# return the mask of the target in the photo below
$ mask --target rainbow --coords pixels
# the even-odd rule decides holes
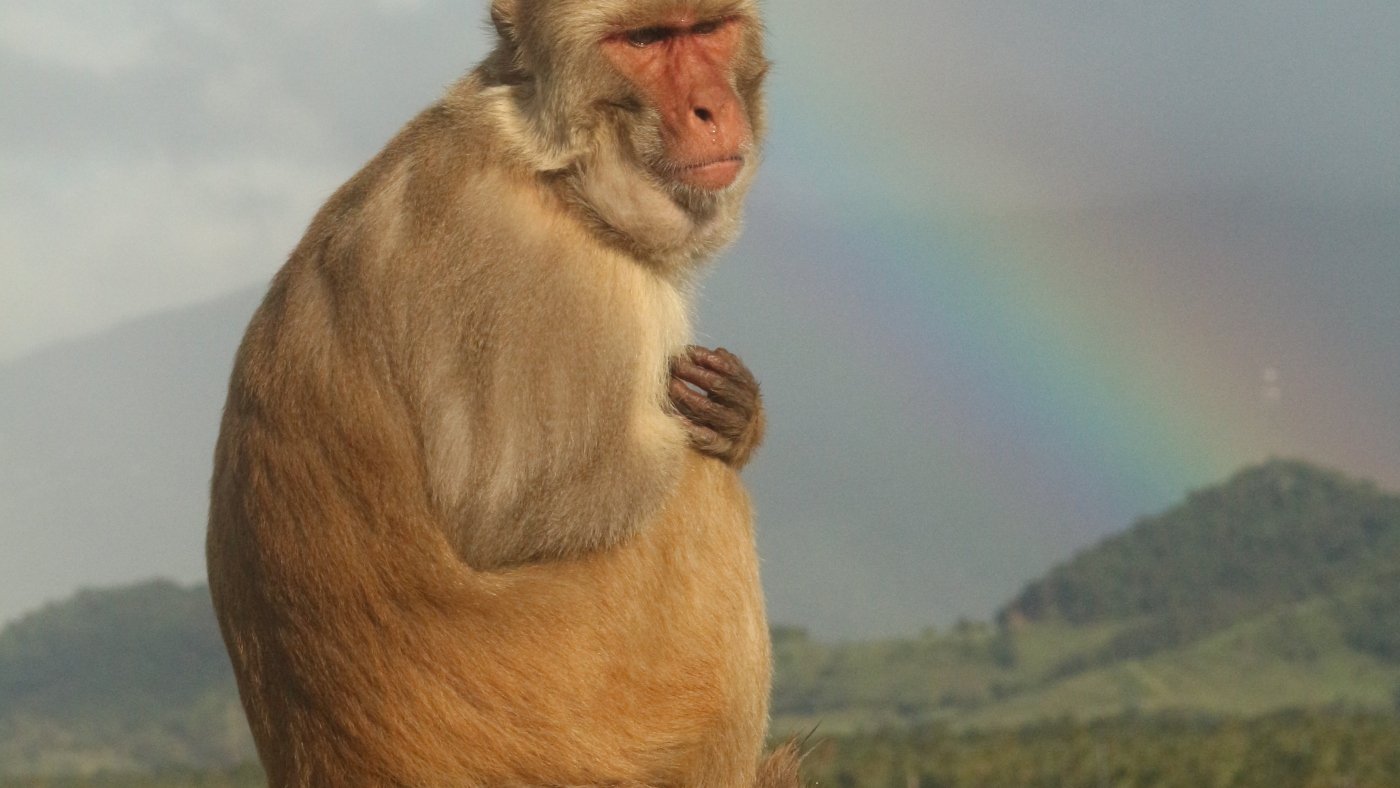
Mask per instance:
[[[1215,293],[1190,292],[1169,266],[1209,264],[1215,251],[1186,235],[1164,243],[1095,233],[1095,228],[1036,217],[999,219],[958,183],[993,183],[1000,194],[1030,193],[1035,185],[1017,182],[1015,168],[988,155],[940,158],[938,148],[917,136],[862,128],[860,106],[819,118],[824,106],[791,93],[775,95],[773,147],[756,204],[820,238],[826,252],[801,260],[796,304],[823,321],[839,320],[854,350],[878,348],[882,372],[895,385],[935,393],[937,429],[953,439],[975,430],[980,440],[947,440],[942,472],[1050,487],[1060,484],[1126,512],[1149,513],[1176,501],[1185,491],[1218,481],[1239,467],[1274,456],[1297,455],[1354,470],[1357,454],[1345,437],[1284,420],[1267,390],[1275,384],[1267,347],[1250,348],[1248,338],[1221,336],[1209,316],[1239,310],[1241,297],[1261,287],[1220,264],[1210,276],[1221,285]],[[1300,325],[1260,325],[1255,332],[1321,360],[1327,352]],[[1362,472],[1400,480],[1400,469],[1379,459]],[[836,202],[804,173],[821,161],[820,184],[838,184]],[[854,86],[825,85],[833,95],[860,95]],[[833,141],[861,155],[833,155]]]

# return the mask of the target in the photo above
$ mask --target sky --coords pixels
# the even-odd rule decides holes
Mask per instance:
[[[751,473],[775,616],[834,634],[874,634],[986,615],[1048,565],[1248,463],[1279,455],[1308,458],[1400,489],[1400,56],[1400,6],[1387,2],[1086,3],[890,2],[878,6],[824,0],[767,2],[772,127],[744,238],[715,264],[701,301],[700,338],[738,350],[765,383],[771,438]],[[485,4],[421,0],[275,3],[7,0],[0,16],[0,364],[161,312],[264,286],[318,205],[401,125],[486,52]],[[170,573],[195,573],[183,546]]]

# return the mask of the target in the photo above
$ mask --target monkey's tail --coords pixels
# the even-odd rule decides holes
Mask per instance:
[[[771,753],[761,765],[753,788],[802,788],[806,784],[801,780],[800,767],[803,756],[799,743],[795,740],[789,740]]]

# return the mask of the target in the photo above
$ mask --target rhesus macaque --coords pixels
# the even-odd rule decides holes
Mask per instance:
[[[207,553],[211,588],[261,759],[273,786],[796,786],[798,768],[790,747],[760,763],[767,722],[770,656],[747,496],[737,474],[762,439],[763,411],[755,379],[734,354],[688,345],[690,286],[702,262],[734,237],[763,132],[761,23],[753,0],[494,0],[491,13],[500,41],[488,59],[404,129],[322,208],[254,316],[236,360],[215,459]]]

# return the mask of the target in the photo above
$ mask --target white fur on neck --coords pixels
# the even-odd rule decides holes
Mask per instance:
[[[596,220],[627,240],[635,251],[670,268],[706,256],[728,241],[738,224],[732,218],[715,223],[713,215],[700,219],[676,201],[660,183],[621,154],[622,144],[598,144],[597,128],[572,134],[567,140],[553,142],[543,133],[518,87],[491,86],[482,91],[489,114],[525,164],[540,173],[569,173],[575,198]],[[739,183],[746,185],[750,173],[744,172]]]
[[[696,228],[690,215],[648,177],[623,160],[608,146],[602,146],[579,171],[578,176],[579,198],[609,227],[628,238],[640,248],[656,251],[675,250],[687,244]]]

